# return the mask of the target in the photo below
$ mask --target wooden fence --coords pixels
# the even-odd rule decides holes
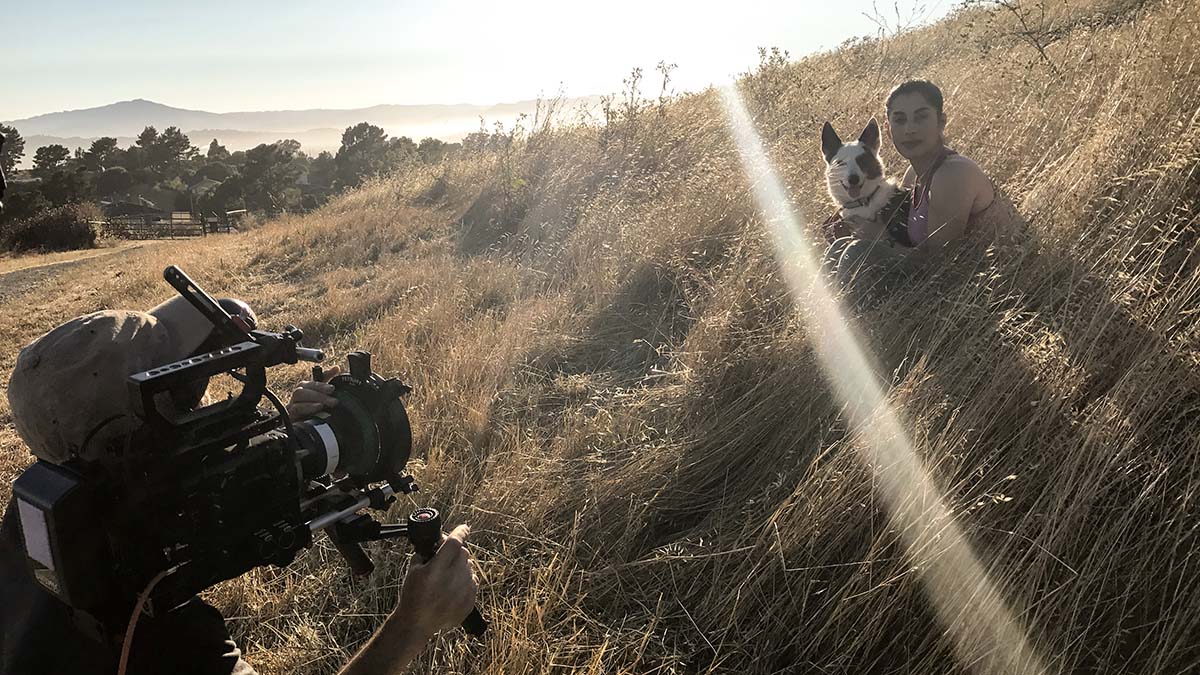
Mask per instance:
[[[111,236],[133,239],[168,239],[204,236],[220,233],[229,233],[237,229],[237,222],[241,213],[237,212],[228,213],[223,216],[212,215],[202,218],[187,212],[174,212],[169,215],[141,215],[117,216],[95,223]]]

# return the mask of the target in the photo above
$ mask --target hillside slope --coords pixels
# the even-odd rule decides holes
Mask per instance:
[[[795,307],[755,208],[716,93],[647,102],[631,91],[611,102],[604,128],[544,111],[524,129],[496,135],[493,151],[370,185],[308,216],[283,219],[246,235],[175,244],[70,269],[50,285],[4,301],[0,365],[9,369],[18,346],[60,320],[101,306],[150,304],[166,295],[160,269],[177,262],[210,290],[242,295],[272,327],[292,323],[337,355],[357,346],[376,353],[376,367],[409,380],[423,500],[471,524],[484,587],[479,601],[495,630],[482,644],[447,635],[421,662],[428,672],[702,672],[942,673],[1001,672],[987,654],[970,663],[955,648],[955,625],[936,614],[922,575],[951,541],[911,551],[877,486],[889,466],[861,462],[863,444],[817,364],[804,310]],[[797,210],[815,217],[826,212],[818,131],[825,118],[848,130],[881,113],[885,91],[908,76],[926,76],[944,87],[953,146],[977,160],[1019,204],[1033,236],[1022,248],[963,253],[894,296],[852,312],[899,413],[970,543],[1050,672],[1184,673],[1199,663],[1200,366],[1200,8],[1194,2],[1098,0],[1069,6],[1048,1],[1046,14],[964,11],[936,25],[794,62],[769,54],[739,85]],[[404,556],[380,546],[371,583],[351,583],[333,548],[323,541],[287,570],[259,570],[212,591],[253,663],[265,672],[334,673],[393,605]],[[29,460],[8,425],[0,436],[3,477],[15,475]],[[277,375],[282,388],[303,376],[299,366]]]

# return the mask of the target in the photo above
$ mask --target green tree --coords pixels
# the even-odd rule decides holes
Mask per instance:
[[[11,222],[28,220],[37,214],[53,207],[39,188],[29,190],[14,193],[4,199],[5,209],[0,212],[0,224]]]
[[[221,162],[210,162],[199,169],[196,173],[196,179],[208,179],[220,182],[225,180],[235,173],[232,167],[225,163]]]
[[[158,133],[154,126],[146,126],[143,130],[137,137],[136,142],[137,146],[148,152],[157,144],[158,138]]]
[[[157,188],[159,196],[159,206],[163,208],[169,208],[174,211],[192,211],[192,200],[185,183],[178,176],[158,183]]]
[[[218,214],[222,214],[227,211],[245,207],[243,183],[241,177],[236,174],[226,179],[218,186],[201,198],[200,202],[202,210],[206,212],[214,212]]]
[[[135,185],[154,186],[159,180],[159,175],[147,168],[139,168],[137,169],[129,169],[130,174],[134,181]]]
[[[94,171],[103,169],[108,166],[115,156],[119,149],[117,139],[112,137],[101,137],[92,142],[89,148],[83,155],[83,163],[86,168]]]
[[[5,173],[11,173],[15,171],[17,165],[24,154],[25,142],[17,129],[11,126],[0,124],[0,135],[4,136],[6,140],[0,152],[0,168]]]
[[[303,171],[297,160],[300,143],[294,140],[282,140],[271,144],[262,144],[246,152],[246,162],[242,169],[242,183],[246,208],[273,214],[295,207],[299,202],[300,193],[295,183]]]
[[[335,156],[336,172],[336,182],[339,187],[354,187],[362,184],[365,179],[379,174],[388,168],[389,146],[386,134],[383,129],[366,122],[362,122],[344,130],[341,146]]]
[[[206,156],[209,161],[217,161],[224,162],[230,160],[230,153],[225,147],[219,144],[216,138],[214,138],[209,145]]]
[[[392,138],[388,143],[388,154],[385,158],[385,170],[413,161],[418,158],[418,145],[410,138],[406,136]]]
[[[160,136],[154,126],[146,126],[136,138],[134,146],[130,146],[126,152],[126,167],[132,171],[153,168],[154,150]]]
[[[148,135],[147,131],[154,131],[154,127],[150,126],[143,133],[146,143],[143,147],[146,151],[149,167],[165,174],[170,178],[174,178],[181,171],[183,163],[199,155],[199,151],[177,126],[169,126],[163,132],[153,136]],[[142,145],[143,138],[138,136],[138,144]]]
[[[299,141],[289,140],[288,143],[295,143],[296,150],[294,153],[294,157],[293,161],[294,165],[300,169],[300,176],[308,174],[313,159],[307,155],[304,151],[300,149]]]
[[[146,168],[147,158],[147,154],[145,150],[138,146],[134,145],[129,147],[124,150],[119,152],[118,156],[114,158],[114,163],[124,167],[132,172]]]
[[[105,170],[96,176],[94,186],[96,194],[106,197],[112,197],[128,191],[134,184],[134,177],[124,167],[114,167]]]
[[[336,171],[336,166],[334,157],[329,151],[323,151],[310,162],[308,181],[310,185],[328,188],[332,187],[335,179]]]
[[[190,144],[190,139],[176,127],[172,126],[164,130],[158,138],[151,151],[152,165],[157,168],[177,173],[182,163],[194,158],[199,154],[199,150]]]
[[[48,179],[70,156],[70,150],[64,146],[57,144],[53,144],[40,147],[35,151],[32,174],[44,180]]]
[[[67,169],[58,169],[42,180],[41,190],[54,206],[60,206],[68,204],[89,201],[92,196],[91,183],[86,172]]]
[[[433,164],[439,163],[447,154],[451,146],[450,144],[436,138],[428,137],[421,140],[417,147],[417,152],[422,162]]]

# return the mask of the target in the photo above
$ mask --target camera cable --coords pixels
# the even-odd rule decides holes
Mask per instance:
[[[117,675],[126,675],[126,671],[133,638],[136,626],[144,607],[156,585],[181,567],[177,565],[158,573],[147,585],[140,595],[134,608],[127,627],[122,645],[122,649],[118,667]],[[288,431],[288,436],[293,438],[292,423],[286,407],[278,397],[268,389],[264,391],[265,395],[277,409],[284,424]],[[103,426],[121,416],[114,416],[103,421],[100,426]]]
[[[141,593],[135,606],[125,633],[118,668],[117,675],[125,675],[134,633],[138,620],[147,601],[155,586],[165,578],[176,571],[180,566],[176,566],[160,572],[152,579]]]

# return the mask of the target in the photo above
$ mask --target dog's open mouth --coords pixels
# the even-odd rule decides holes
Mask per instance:
[[[850,186],[844,186],[849,196],[853,199],[857,199],[862,191],[862,185]]]

